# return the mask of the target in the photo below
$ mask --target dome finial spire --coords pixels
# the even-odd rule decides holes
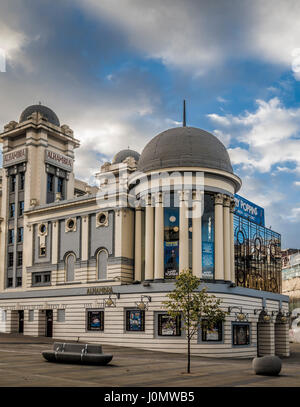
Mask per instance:
[[[183,103],[183,127],[186,127],[186,102],[184,98]]]

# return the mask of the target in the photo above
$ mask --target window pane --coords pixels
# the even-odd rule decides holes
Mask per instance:
[[[57,321],[60,322],[65,322],[65,309],[58,309],[57,316]]]

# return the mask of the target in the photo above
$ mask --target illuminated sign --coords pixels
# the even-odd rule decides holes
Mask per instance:
[[[264,211],[264,209],[257,205],[240,196],[236,194],[234,197],[235,201],[235,209],[234,213],[237,215],[247,219],[259,225],[264,226],[265,226]]]

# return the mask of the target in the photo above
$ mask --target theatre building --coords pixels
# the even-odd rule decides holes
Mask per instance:
[[[186,352],[186,342],[182,319],[170,320],[162,303],[174,288],[174,280],[181,270],[190,268],[201,281],[199,290],[204,287],[222,300],[222,310],[229,312],[225,320],[209,330],[203,320],[192,344],[192,354],[215,357],[251,357],[268,354],[289,355],[288,330],[288,297],[281,294],[281,239],[279,234],[266,228],[254,205],[237,195],[242,181],[233,171],[227,150],[215,136],[201,129],[186,126],[169,129],[152,138],[140,154],[129,149],[117,152],[113,160],[102,165],[96,175],[99,186],[93,187],[75,178],[73,169],[75,149],[80,145],[69,126],[61,125],[56,113],[43,105],[33,105],[24,110],[18,122],[10,121],[0,135],[3,151],[0,191],[0,332],[75,340],[171,352]]]

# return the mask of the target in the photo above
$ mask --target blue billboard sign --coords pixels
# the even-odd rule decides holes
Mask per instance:
[[[250,221],[262,226],[265,226],[264,211],[265,210],[261,207],[236,194],[235,195],[234,197],[235,201],[235,209],[234,213],[237,215],[250,220]]]

